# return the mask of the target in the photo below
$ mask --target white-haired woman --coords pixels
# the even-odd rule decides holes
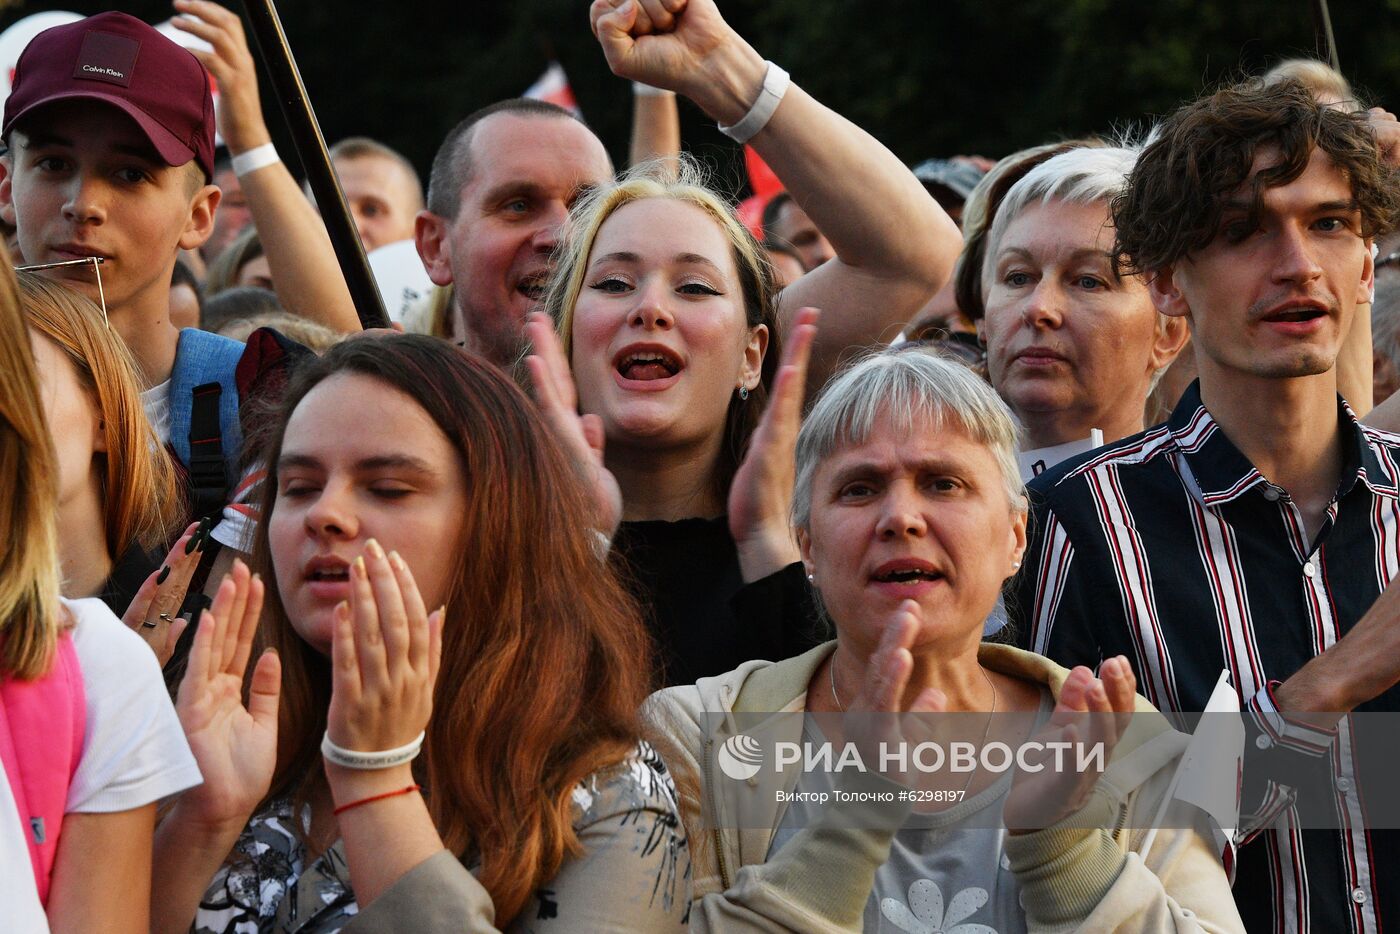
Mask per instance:
[[[1242,931],[1223,866],[1200,829],[1161,829],[1146,860],[1137,855],[1179,758],[1183,740],[1138,699],[1126,659],[1108,659],[1096,678],[1086,667],[1067,672],[1040,656],[981,641],[982,625],[1005,580],[1015,573],[1025,544],[1025,502],[1015,463],[1015,427],[1007,408],[983,382],[961,365],[918,347],[870,356],[833,380],[810,412],[799,437],[793,514],[805,564],[836,631],[836,640],[782,663],[750,662],[723,676],[654,694],[646,711],[683,793],[682,812],[693,847],[692,928],[783,927],[796,930],[1143,931]],[[884,803],[863,812],[801,809],[776,791],[893,790],[883,777],[787,771],[781,785],[725,777],[720,750],[733,734],[816,743],[850,713],[962,713],[962,717],[936,718],[935,729],[955,721],[975,739],[1007,741],[1049,731],[1095,731],[1108,752],[1105,774],[1048,771],[1034,778],[981,768],[952,778],[932,812],[914,813],[912,803]],[[1095,723],[1072,725],[1075,713],[1096,714]],[[1196,827],[1189,814],[1174,827]]]
[[[1115,262],[1109,204],[1121,189],[1138,156],[1135,149],[1115,147],[1079,147],[1060,154],[1033,168],[1007,192],[991,222],[981,271],[985,314],[978,327],[987,345],[988,377],[1024,427],[1026,448],[1043,448],[1087,439],[1094,428],[1102,431],[1105,444],[1142,431],[1148,397],[1158,375],[1172,362],[1189,338],[1184,319],[1159,315],[1140,275],[1120,275]]]

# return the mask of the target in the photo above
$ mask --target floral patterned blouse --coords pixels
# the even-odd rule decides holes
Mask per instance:
[[[196,934],[333,934],[348,925],[358,911],[341,840],[308,865],[305,847],[295,832],[291,801],[279,799],[251,819],[230,856],[208,887],[190,931]],[[687,929],[690,897],[690,860],[673,782],[658,754],[643,741],[633,753],[614,767],[594,773],[573,789],[574,829],[587,850],[581,861],[604,859],[618,863],[609,872],[633,876],[631,889],[647,901],[644,912],[671,921],[678,932]],[[569,892],[545,885],[536,892],[509,927],[511,931],[577,930],[570,923]]]

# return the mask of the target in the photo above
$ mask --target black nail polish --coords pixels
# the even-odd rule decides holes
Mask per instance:
[[[187,542],[184,549],[184,553],[187,555],[191,554],[198,547],[200,540],[200,535],[197,531]]]
[[[156,582],[158,585],[163,584],[170,574],[171,569],[168,565],[163,567],[157,578]]]

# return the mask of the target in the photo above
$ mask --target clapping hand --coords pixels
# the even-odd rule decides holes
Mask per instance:
[[[376,540],[368,540],[363,554],[352,563],[350,573],[351,599],[335,608],[332,647],[332,693],[326,733],[336,746],[358,752],[377,752],[409,745],[427,726],[432,710],[433,691],[440,659],[444,608],[428,614],[409,567],[396,552],[386,554]],[[359,773],[327,763],[327,772],[338,801],[361,795],[363,787],[385,781],[402,784],[401,767]]]
[[[266,651],[258,660],[253,673],[246,708],[243,701],[244,676],[262,608],[264,585],[241,560],[235,560],[232,572],[223,579],[210,610],[204,611],[193,641],[187,671],[179,687],[176,710],[205,782],[185,793],[180,802],[189,817],[212,827],[242,827],[269,789],[276,761],[281,667],[276,652]]]
[[[883,631],[878,646],[868,658],[854,695],[843,701],[837,684],[848,682],[833,671],[830,680],[834,700],[844,713],[859,715],[841,728],[855,745],[868,768],[879,765],[887,779],[907,785],[914,784],[910,776],[891,772],[883,763],[882,749],[896,749],[907,743],[906,728],[914,725],[903,714],[943,713],[947,708],[947,697],[940,689],[929,687],[906,701],[914,660],[911,650],[919,630],[922,610],[917,602],[911,599],[901,603]],[[842,657],[839,650],[827,663],[836,666]]]
[[[1081,810],[1089,801],[1101,774],[1097,769],[1079,770],[1068,765],[1078,763],[1078,751],[1059,760],[1049,742],[1070,743],[1070,750],[1092,750],[1098,743],[1103,745],[1102,763],[1107,764],[1135,709],[1135,679],[1128,659],[1118,656],[1104,661],[1097,679],[1086,666],[1075,667],[1066,679],[1047,728],[1033,737],[1045,749],[1039,757],[1026,754],[1027,762],[1041,766],[1038,771],[1018,771],[1004,806],[1004,822],[1011,833],[1022,833],[1051,826]],[[1066,764],[1056,768],[1057,761]]]
[[[729,527],[737,547],[743,578],[748,582],[759,580],[798,560],[800,555],[789,523],[795,472],[795,446],[802,419],[802,404],[808,364],[819,312],[816,308],[801,308],[795,315],[783,351],[783,358],[772,382],[771,398],[758,426],[749,440],[747,452],[731,483],[727,507]]]
[[[595,414],[579,415],[575,385],[558,336],[549,317],[539,312],[529,315],[525,328],[534,352],[525,360],[542,414],[563,446],[583,469],[595,504],[595,528],[610,539],[621,521],[623,504],[620,488],[615,477],[606,467],[603,460],[605,439],[602,420]]]
[[[922,610],[916,600],[909,599],[902,602],[885,628],[875,652],[868,659],[858,691],[845,708],[847,712],[936,713],[946,710],[947,696],[938,688],[927,688],[906,704],[904,697],[914,668],[914,661],[911,649],[919,629]]]

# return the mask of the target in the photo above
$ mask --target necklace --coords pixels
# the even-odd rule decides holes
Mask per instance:
[[[978,668],[992,692],[992,699],[991,710],[988,715],[979,746],[985,747],[993,719],[997,709],[998,694],[994,683],[985,669],[979,663]],[[845,713],[846,709],[839,696],[836,685],[835,674],[835,654],[833,653],[829,662],[830,687],[833,699],[840,712]],[[976,771],[975,767],[969,774],[961,793],[959,801],[964,800]]]

